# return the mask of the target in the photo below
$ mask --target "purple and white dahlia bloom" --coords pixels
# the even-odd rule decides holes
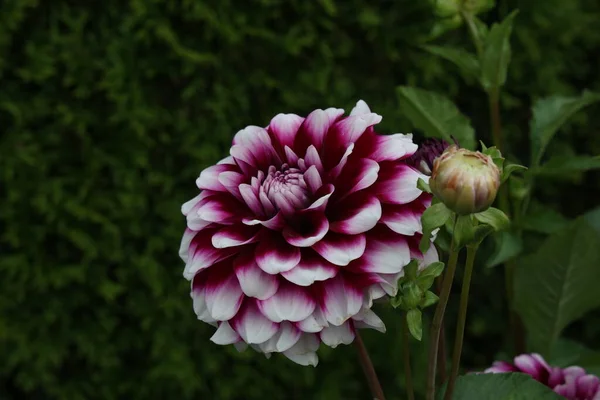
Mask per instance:
[[[316,351],[321,342],[332,347],[353,342],[356,328],[370,328],[385,332],[384,322],[371,310],[373,300],[396,294],[398,278],[403,274],[403,267],[416,257],[424,266],[438,259],[434,247],[424,255],[417,250],[421,234],[420,217],[432,198],[417,188],[417,178],[429,178],[405,162],[417,149],[410,135],[398,134],[383,136],[376,134],[373,128],[383,117],[370,111],[365,102],[359,101],[348,117],[342,109],[315,110],[305,118],[292,114],[277,114],[266,128],[251,125],[235,134],[229,157],[202,171],[196,183],[201,193],[181,207],[187,219],[187,227],[181,243],[180,256],[186,262],[184,277],[191,281],[191,295],[197,318],[218,328],[210,340],[220,345],[233,344],[241,351],[248,343],[256,350],[267,354],[279,352],[299,364],[315,366],[318,362]]]
[[[555,367],[550,366],[540,355],[535,354],[525,354],[515,357],[513,364],[502,361],[493,362],[493,366],[483,371],[486,373],[496,373],[519,372],[527,374],[531,376],[536,380],[551,388],[555,392],[569,400],[600,400],[600,379],[596,376],[587,374],[584,369],[578,366],[573,366],[565,368]]]

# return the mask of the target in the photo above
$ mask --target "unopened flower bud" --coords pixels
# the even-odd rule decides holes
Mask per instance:
[[[422,302],[424,293],[415,282],[409,282],[404,284],[402,288],[403,297],[403,303],[404,307],[408,310],[412,309],[416,309]]]
[[[465,215],[484,211],[494,202],[500,183],[500,172],[490,156],[460,148],[451,145],[441,156],[435,160],[429,185],[434,195],[438,198],[450,209],[460,215]]]

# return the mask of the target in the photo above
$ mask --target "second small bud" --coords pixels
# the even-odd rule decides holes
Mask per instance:
[[[500,172],[490,156],[477,151],[472,151],[454,146],[449,146],[442,155],[435,160],[429,184],[432,193],[450,209],[460,215],[466,215],[481,212],[490,207],[494,201],[500,185]]]

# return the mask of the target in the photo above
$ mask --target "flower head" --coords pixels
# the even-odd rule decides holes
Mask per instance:
[[[453,145],[447,148],[442,155],[435,160],[431,177],[429,184],[432,191],[446,206],[458,214],[462,215],[481,212],[488,208],[494,202],[500,183],[500,172],[490,156],[479,152],[470,151]]]
[[[317,365],[316,351],[321,342],[332,347],[353,342],[356,328],[370,328],[385,331],[384,324],[371,309],[373,300],[397,293],[397,281],[412,258],[420,259],[423,266],[438,259],[434,248],[424,255],[417,250],[421,234],[420,216],[431,201],[431,196],[416,188],[417,178],[428,178],[403,161],[417,150],[410,135],[399,134],[384,136],[377,135],[372,127],[383,119],[371,111],[363,101],[359,101],[348,117],[339,109],[315,110],[305,118],[292,114],[278,114],[266,128],[251,125],[235,134],[229,157],[201,172],[196,182],[201,193],[181,207],[188,226],[181,242],[180,255],[186,264],[183,276],[192,281],[191,294],[194,309],[199,319],[218,328],[210,340],[218,344],[235,344],[239,349],[249,344],[256,350],[268,354],[278,351],[299,364]]]
[[[531,376],[536,380],[551,388],[558,394],[569,400],[600,400],[600,379],[596,376],[587,374],[583,368],[577,366],[573,366],[565,368],[553,367],[549,365],[539,354],[525,354],[515,357],[513,363],[501,361],[494,362],[493,366],[483,371],[486,373],[495,373],[518,372],[524,373]]]

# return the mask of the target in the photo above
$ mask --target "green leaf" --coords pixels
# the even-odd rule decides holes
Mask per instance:
[[[422,48],[432,54],[436,55],[449,61],[456,65],[460,69],[462,76],[468,79],[471,78],[478,79],[480,71],[479,61],[476,56],[462,49],[458,48],[446,47],[430,45],[422,46]]]
[[[481,59],[482,85],[487,92],[496,91],[503,86],[506,80],[507,71],[511,56],[510,37],[512,31],[513,21],[518,12],[516,9],[500,23],[497,23],[492,26],[486,38]]]
[[[562,156],[560,157],[555,157],[536,169],[532,170],[532,174],[549,176],[562,175],[577,172],[581,172],[593,169],[597,169],[600,168],[600,156]]]
[[[511,163],[512,164],[505,165],[502,170],[501,183],[503,183],[510,177],[513,172],[520,170],[527,170],[528,168],[522,165]]]
[[[523,319],[528,331],[534,350],[547,355],[563,329],[570,323],[581,317],[587,312],[600,306],[600,297],[597,292],[600,282],[600,231],[600,227],[594,227],[586,218],[597,217],[592,215],[579,218],[566,228],[550,236],[535,253],[521,260],[515,273],[515,307]]]
[[[523,249],[522,239],[514,233],[509,231],[503,231],[495,235],[496,243],[495,251],[486,262],[486,267],[495,267],[508,261],[520,254]]]
[[[462,147],[473,150],[475,143],[475,133],[468,118],[461,113],[451,100],[441,94],[407,86],[400,86],[397,91],[399,98],[402,113],[407,116],[414,126],[422,131],[426,136],[441,138],[449,142],[453,142],[452,135],[456,138]]]
[[[409,280],[416,280],[417,276],[418,266],[418,262],[415,260],[411,260],[411,262],[404,267],[405,277]]]
[[[439,298],[436,294],[430,291],[427,291],[424,296],[424,298],[422,302],[421,307],[423,309],[432,305],[438,302]]]
[[[559,129],[573,114],[585,107],[595,102],[600,100],[600,94],[588,91],[584,91],[581,96],[571,97],[557,96],[553,96],[537,100],[532,109],[533,116],[530,123],[531,159],[531,165],[536,168],[539,165],[546,148],[548,144]]]
[[[454,235],[455,249],[457,250],[468,244],[473,242],[475,233],[472,219],[470,215],[457,216],[458,217],[453,235]]]
[[[423,269],[419,275],[420,277],[427,276],[438,277],[443,272],[444,268],[444,263],[439,261],[430,264],[424,269]]]
[[[550,388],[535,380],[529,375],[521,373],[503,373],[501,374],[470,374],[458,377],[456,381],[452,399],[457,400],[564,400],[563,397],[553,392]],[[444,394],[444,390],[441,390],[438,394],[437,398],[441,400]]]
[[[420,341],[422,338],[422,314],[420,310],[416,309],[408,310],[406,317],[408,328],[412,336],[416,339]]]
[[[429,248],[430,244],[430,239],[432,231],[444,225],[448,219],[452,216],[452,212],[442,203],[438,203],[431,206],[425,210],[421,218],[423,234],[419,247],[424,254]]]
[[[429,184],[422,179],[423,178],[418,178],[417,183],[417,188],[421,190],[422,191],[429,193],[432,193],[430,188]]]
[[[493,227],[497,231],[505,229],[510,225],[510,221],[504,212],[494,207],[491,207],[486,210],[479,213],[473,214],[476,219],[483,224],[487,224]]]
[[[492,226],[488,225],[477,225],[474,229],[474,243],[481,244],[486,237],[490,234],[494,232],[495,232],[495,230]]]
[[[520,227],[525,230],[546,234],[551,234],[564,229],[568,225],[570,221],[556,210],[539,202],[531,202],[528,213],[524,215],[520,223]]]

